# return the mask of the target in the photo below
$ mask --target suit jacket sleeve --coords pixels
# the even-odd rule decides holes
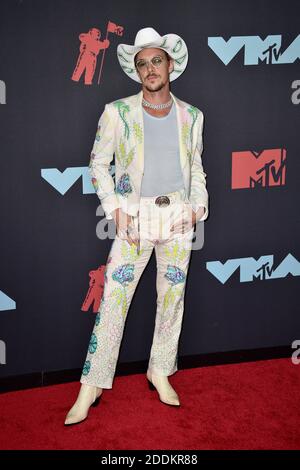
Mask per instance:
[[[113,218],[111,214],[116,208],[120,207],[120,205],[117,194],[115,192],[115,185],[113,177],[110,174],[110,166],[115,150],[115,130],[113,112],[107,103],[103,112],[98,122],[98,126],[95,139],[92,150],[89,166],[89,172],[91,176],[92,183],[99,198],[107,219],[110,220]]]
[[[203,112],[199,110],[198,119],[199,119],[198,128],[198,132],[197,141],[192,164],[191,169],[191,189],[190,198],[192,205],[194,211],[196,212],[199,208],[201,206],[205,208],[205,212],[199,220],[200,221],[206,220],[208,216],[209,211],[208,206],[208,193],[206,187],[206,174],[203,169],[202,160],[201,156],[203,151],[203,129],[204,117]]]

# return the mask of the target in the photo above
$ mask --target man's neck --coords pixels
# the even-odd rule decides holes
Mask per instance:
[[[152,93],[147,90],[143,90],[143,97],[144,99],[152,104],[156,104],[167,103],[171,98],[169,88],[166,90],[160,90]],[[143,104],[143,109],[149,114],[155,117],[163,117],[169,114],[170,110],[171,110],[171,106],[168,107],[164,109],[152,109],[144,105]]]
[[[147,101],[153,104],[159,104],[166,103],[171,99],[170,90],[168,89],[151,92],[145,89],[143,89],[143,98]]]

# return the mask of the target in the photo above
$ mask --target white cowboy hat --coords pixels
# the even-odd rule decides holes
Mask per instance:
[[[136,35],[134,45],[119,44],[117,48],[117,56],[120,64],[123,70],[129,77],[138,82],[142,83],[137,73],[134,63],[134,57],[141,49],[154,47],[162,49],[169,54],[170,57],[174,59],[174,69],[169,76],[169,80],[172,81],[179,77],[184,71],[187,65],[188,59],[188,50],[185,41],[180,36],[171,33],[160,36],[156,30],[151,27],[147,27],[138,31]]]

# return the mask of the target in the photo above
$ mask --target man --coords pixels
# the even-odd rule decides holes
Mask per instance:
[[[201,158],[202,149],[203,113],[197,108],[180,100],[170,92],[170,82],[182,74],[187,64],[188,54],[186,45],[182,38],[174,34],[159,35],[153,28],[147,27],[138,32],[133,46],[122,44],[118,45],[118,59],[123,70],[129,77],[142,84],[142,90],[137,94],[107,104],[100,118],[90,162],[90,170],[94,186],[108,220],[114,219],[117,233],[109,254],[106,266],[104,290],[82,373],[80,392],[65,421],[66,426],[86,420],[90,406],[97,404],[104,388],[111,388],[127,313],[136,287],[154,249],[157,262],[157,308],[154,334],[147,374],[149,388],[157,390],[160,401],[170,406],[180,406],[179,397],[167,378],[177,371],[177,354],[183,314],[183,302],[195,223],[208,217],[208,196]],[[109,172],[109,167],[115,153],[115,183]]]

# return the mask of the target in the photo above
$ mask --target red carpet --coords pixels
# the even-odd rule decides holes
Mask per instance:
[[[181,407],[177,408],[165,405],[158,400],[157,391],[149,391],[144,374],[115,378],[113,389],[104,391],[99,406],[91,409],[88,420],[75,427],[63,427],[65,415],[77,396],[80,382],[0,394],[0,449],[86,449],[105,450],[142,449],[146,450],[155,449],[177,450],[184,449],[300,449],[300,365],[293,365],[290,358],[230,365],[181,370],[171,377],[170,381],[181,397]]]

